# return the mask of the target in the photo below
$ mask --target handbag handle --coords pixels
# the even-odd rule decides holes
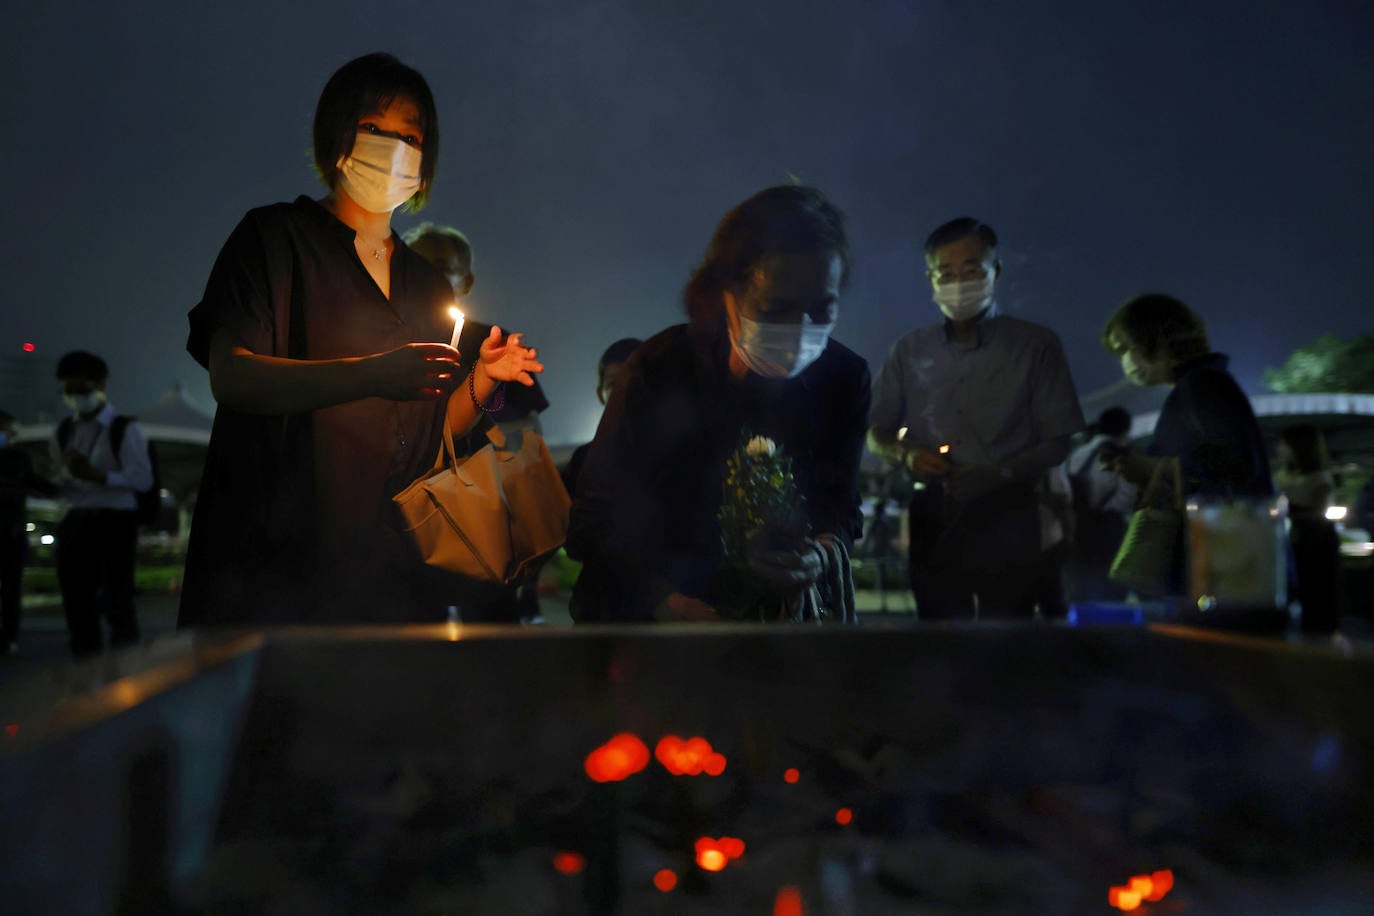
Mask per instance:
[[[465,478],[461,472],[461,464],[458,459],[452,429],[446,413],[445,415],[441,448],[436,456],[436,460],[429,473],[444,469],[446,465],[452,470],[458,480],[469,486],[471,482]],[[489,441],[503,461],[512,461],[516,456],[515,452],[506,449],[508,438],[493,422],[486,432]]]

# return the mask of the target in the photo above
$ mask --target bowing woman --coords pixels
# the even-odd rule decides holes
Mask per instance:
[[[814,188],[783,185],[760,191],[724,215],[684,293],[688,322],[665,330],[633,350],[614,388],[580,476],[568,540],[568,553],[584,564],[569,607],[578,622],[652,621],[695,622],[716,620],[733,592],[721,575],[725,560],[718,514],[727,463],[745,431],[771,438],[791,459],[808,535],[792,548],[749,550],[748,565],[791,610],[814,595],[827,620],[854,620],[847,551],[861,531],[858,473],[870,400],[870,376],[864,359],[831,338],[850,266],[849,246],[842,212]]]
[[[533,351],[495,327],[469,367],[450,346],[453,294],[444,276],[406,246],[390,224],[397,206],[421,207],[431,187],[439,148],[439,127],[431,91],[422,75],[388,54],[370,54],[347,63],[330,78],[318,100],[313,123],[313,162],[329,193],[317,200],[307,196],[249,211],[226,241],[211,271],[202,300],[189,313],[188,351],[207,371],[218,404],[188,547],[178,626],[391,621],[438,619],[419,559],[401,531],[391,497],[430,467],[439,448],[445,418],[459,434],[499,401],[501,382],[533,383],[530,373],[543,371]]]

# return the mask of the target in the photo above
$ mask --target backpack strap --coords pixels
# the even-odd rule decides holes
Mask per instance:
[[[112,420],[109,428],[110,446],[117,464],[122,468],[122,461],[120,461],[120,453],[127,428],[134,418],[130,416],[116,415]]]
[[[71,440],[74,421],[71,416],[65,416],[59,423],[57,427],[56,434],[57,443],[60,451],[65,451]]]

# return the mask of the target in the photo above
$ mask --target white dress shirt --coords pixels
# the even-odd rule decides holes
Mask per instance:
[[[110,427],[117,413],[108,402],[95,417],[88,420],[73,416],[67,447],[87,456],[94,468],[107,472],[105,483],[77,479],[68,472],[58,441],[58,429],[56,425],[48,445],[55,465],[61,468],[54,481],[63,489],[62,495],[71,509],[98,509],[135,510],[135,492],[148,490],[154,483],[146,436],[137,421],[127,424],[118,456],[114,454],[110,438]]]

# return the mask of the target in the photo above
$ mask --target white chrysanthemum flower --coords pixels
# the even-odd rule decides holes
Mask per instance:
[[[776,450],[776,445],[772,439],[760,436],[755,436],[748,441],[745,448],[746,454],[752,457],[767,456],[772,456]]]

